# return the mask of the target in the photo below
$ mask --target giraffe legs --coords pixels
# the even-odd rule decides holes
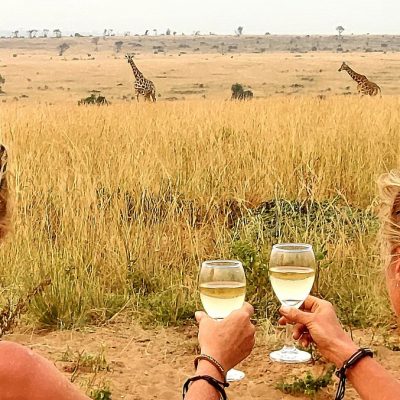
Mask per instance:
[[[145,101],[154,102],[156,102],[156,96],[154,90],[153,92],[149,92],[144,95],[145,99]]]
[[[142,92],[136,91],[136,98],[138,103],[140,95],[143,95],[144,99],[145,102],[149,101],[150,102],[156,102],[156,95],[155,91],[144,91]]]
[[[357,87],[358,93],[361,96],[359,97],[364,97],[366,93],[365,92],[365,87],[361,84],[360,83]]]

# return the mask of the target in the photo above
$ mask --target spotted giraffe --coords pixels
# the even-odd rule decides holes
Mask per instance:
[[[155,86],[153,82],[145,78],[134,63],[132,55],[127,54],[125,57],[130,65],[132,69],[135,78],[135,82],[134,86],[136,93],[137,101],[139,101],[139,96],[142,95],[144,96],[145,100],[156,102]]]
[[[352,70],[344,61],[338,71],[340,72],[344,70],[347,71],[350,76],[357,84],[357,89],[359,94],[363,95],[376,96],[378,93],[381,94],[381,89],[376,83],[369,81],[367,77],[363,75],[357,73],[353,70]]]

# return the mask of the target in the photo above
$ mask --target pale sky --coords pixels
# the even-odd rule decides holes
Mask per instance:
[[[59,28],[64,31],[87,33],[92,32],[102,32],[104,28],[112,28],[117,32],[143,33],[145,29],[158,29],[159,34],[169,28],[173,31],[189,33],[199,30],[203,33],[232,33],[235,28],[240,25],[244,27],[244,34],[263,34],[268,31],[274,34],[294,33],[299,34],[324,34],[335,33],[335,27],[340,24],[346,29],[344,33],[377,33],[400,34],[400,0],[195,0],[57,0],[3,0],[1,6],[0,31],[27,29]]]

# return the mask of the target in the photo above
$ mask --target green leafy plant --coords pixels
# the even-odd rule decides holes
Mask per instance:
[[[287,382],[283,381],[277,384],[277,389],[281,390],[284,394],[299,395],[305,395],[311,397],[317,394],[318,391],[332,384],[332,377],[335,370],[335,366],[331,366],[328,370],[318,377],[314,377],[309,371],[303,378],[297,378],[296,376],[292,382]]]
[[[265,316],[265,311],[267,308],[267,314],[273,315],[276,311],[278,307],[278,302],[275,298],[269,281],[268,270],[268,266],[260,247],[249,239],[239,240],[233,242],[231,250],[233,257],[241,261],[245,270],[247,282],[247,298],[249,302],[256,305],[258,311]]]
[[[112,398],[110,389],[107,387],[103,387],[105,388],[98,388],[91,390],[90,395],[89,395],[91,399],[96,400],[111,400]]]
[[[244,90],[243,86],[241,84],[237,83],[231,86],[232,96],[231,95],[231,100],[247,100],[252,99],[254,95],[252,91],[250,90]]]
[[[110,103],[106,98],[99,93],[95,91],[93,91],[93,93],[89,96],[78,101],[78,105],[109,105]]]

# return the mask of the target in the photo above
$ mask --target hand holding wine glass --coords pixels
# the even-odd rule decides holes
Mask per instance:
[[[287,243],[289,244],[282,244],[274,245],[271,253],[269,271],[270,280],[274,291],[283,306],[299,308],[310,293],[313,285],[315,274],[315,258],[311,245],[305,244]],[[309,353],[297,349],[293,343],[291,325],[286,323],[286,344],[281,350],[272,352],[270,356],[273,361],[288,363],[300,363],[309,361],[311,357]]]
[[[243,267],[241,261],[231,260],[217,260],[213,261],[206,261],[202,263],[199,279],[199,284],[200,296],[204,309],[210,317],[216,320],[223,320],[234,311],[240,309],[244,304],[246,288],[246,279]],[[238,381],[244,378],[245,374],[243,372],[232,369],[228,371],[226,378],[229,381]]]
[[[232,312],[228,317],[221,321],[217,321],[211,318],[204,312],[196,312],[195,318],[199,324],[199,343],[201,352],[211,356],[220,362],[224,369],[228,370],[232,368],[247,357],[250,353],[255,343],[255,328],[250,319],[254,312],[253,308],[249,303],[245,303],[240,309]]]
[[[278,323],[283,324],[295,324],[293,338],[296,340],[300,339],[300,343],[305,347],[313,342],[317,345],[318,349],[323,356],[332,362],[339,368],[344,364],[342,363],[358,350],[358,346],[352,341],[350,336],[344,331],[336,315],[333,305],[329,302],[312,296],[308,296],[305,301],[301,310],[295,308],[281,307],[280,312],[282,316]]]

